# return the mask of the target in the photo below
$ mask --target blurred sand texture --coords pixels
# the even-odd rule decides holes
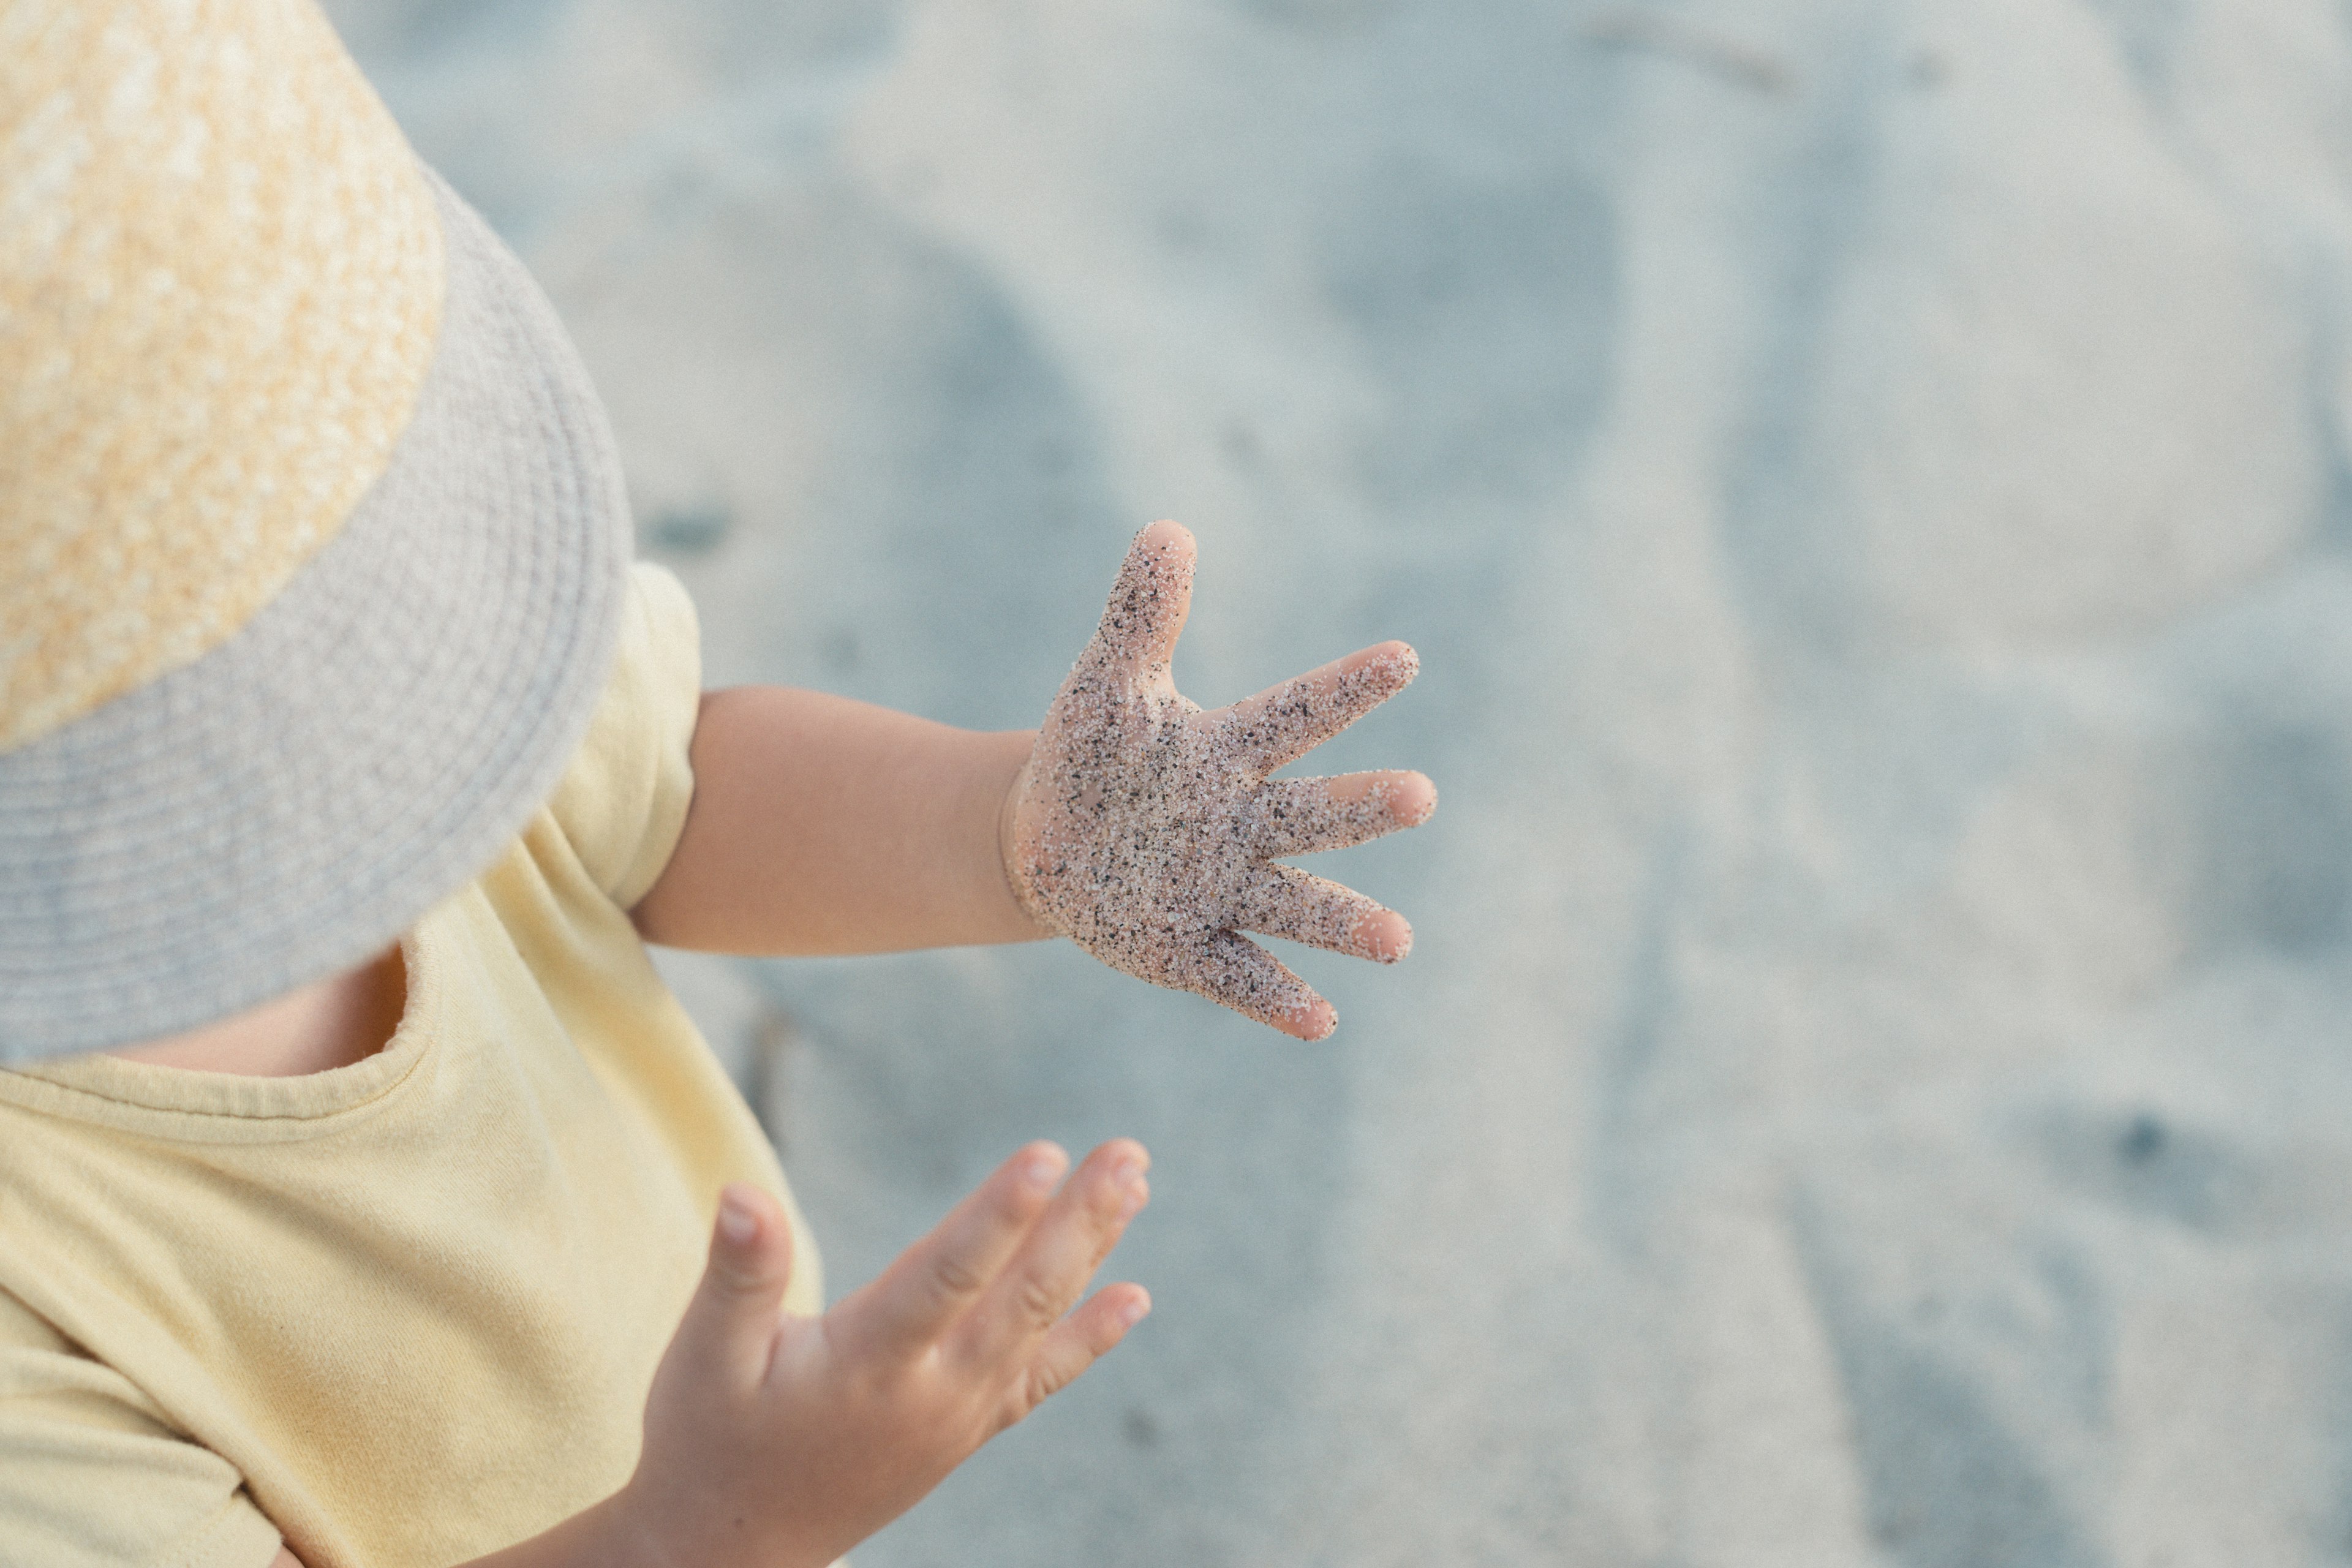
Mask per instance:
[[[1511,0],[334,0],[329,9],[414,139],[531,262],[575,333],[614,416],[648,552],[675,564],[700,601],[711,680],[812,684],[980,728],[1031,724],[1087,634],[1129,532],[1159,515],[1194,528],[1202,568],[1179,679],[1210,705],[1388,636],[1417,644],[1425,674],[1324,762],[1425,768],[1444,794],[1429,828],[1316,863],[1409,913],[1419,945],[1401,970],[1294,955],[1342,1013],[1334,1041],[1307,1047],[1052,947],[847,962],[675,965],[717,1045],[757,1079],[841,1289],[868,1275],[1021,1140],[1138,1134],[1155,1149],[1154,1204],[1114,1264],[1159,1302],[1131,1344],[858,1553],[859,1566],[1964,1568],[2341,1563],[2352,1543],[2352,11],[2322,0],[1785,0],[1644,6]]]

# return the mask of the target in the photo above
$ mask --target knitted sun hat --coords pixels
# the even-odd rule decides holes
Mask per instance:
[[[609,428],[551,307],[481,220],[419,163],[310,0],[16,0],[0,7],[0,1063],[127,1044],[216,1021],[366,959],[484,868],[542,801],[583,731],[614,643],[627,546],[627,514]]]

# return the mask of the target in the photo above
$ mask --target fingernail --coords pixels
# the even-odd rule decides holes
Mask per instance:
[[[1383,918],[1384,911],[1376,911],[1359,918],[1349,929],[1349,940],[1355,952],[1376,962],[1390,963],[1397,956],[1392,941],[1387,932],[1387,922]]]
[[[1122,1223],[1133,1217],[1148,1201],[1148,1188],[1139,1182],[1129,1187],[1122,1200],[1118,1217]]]
[[[1021,1177],[1024,1184],[1034,1190],[1042,1191],[1050,1189],[1059,1178],[1066,1163],[1066,1157],[1057,1149],[1047,1149],[1032,1155],[1022,1166]]]
[[[1130,1187],[1144,1172],[1145,1164],[1140,1159],[1129,1156],[1119,1163],[1115,1169],[1113,1176],[1113,1186],[1122,1189]]]
[[[1118,1311],[1118,1319],[1123,1328],[1129,1329],[1148,1316],[1152,1307],[1148,1296],[1128,1301]]]
[[[738,1247],[749,1244],[756,1235],[759,1227],[758,1216],[734,1190],[730,1188],[722,1192],[718,1218],[719,1228],[727,1241]]]

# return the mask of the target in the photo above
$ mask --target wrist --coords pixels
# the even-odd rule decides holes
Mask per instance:
[[[711,1521],[703,1503],[673,1497],[664,1501],[648,1495],[642,1469],[618,1491],[570,1522],[593,1524],[589,1533],[593,1544],[577,1558],[564,1558],[564,1568],[830,1568],[841,1553],[800,1541],[787,1541],[772,1529],[749,1536],[740,1529],[720,1532],[730,1539],[715,1542],[709,1538]]]
[[[607,1549],[602,1556],[615,1568],[678,1568],[667,1543],[647,1519],[635,1477],[590,1511],[599,1525],[597,1533]]]
[[[1061,934],[1042,919],[1020,869],[1017,827],[1019,809],[1032,777],[1035,732],[1020,732],[1019,763],[1001,788],[995,817],[994,841],[996,867],[1005,900],[1027,930],[1030,939],[1044,940]]]
[[[652,1512],[644,1506],[637,1479],[634,1478],[618,1491],[564,1520],[545,1532],[463,1564],[459,1568],[688,1568],[681,1555],[653,1524]]]

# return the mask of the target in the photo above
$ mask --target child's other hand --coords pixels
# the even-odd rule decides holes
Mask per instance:
[[[1171,660],[1188,610],[1195,547],[1187,530],[1166,521],[1145,529],[1133,542],[1097,630],[1056,697],[1007,802],[1002,837],[1008,879],[1029,915],[1115,968],[1161,985],[1190,990],[1303,1039],[1322,1039],[1336,1024],[1335,1011],[1289,969],[1239,932],[1255,932],[1388,963],[1405,956],[1412,936],[1403,918],[1352,890],[1276,862],[1279,858],[1345,847],[1425,821],[1435,807],[1435,787],[1420,773],[1388,772],[1274,781],[1266,776],[1339,732],[1410,683],[1419,666],[1412,648],[1393,642],[1369,648],[1225,708],[1205,712],[1174,689]]]
[[[1055,1194],[1068,1159],[1051,1144],[1034,1144],[1016,1154],[879,1277],[816,1320],[785,1316],[780,1309],[792,1263],[785,1217],[772,1197],[740,1184],[726,1189],[707,1272],[653,1381],[640,1466],[614,1503],[622,1533],[641,1543],[647,1560],[708,1568],[821,1568],[903,1512],[981,1446],[1078,1376],[1150,1310],[1140,1286],[1113,1284],[1070,1310],[1148,1194],[1146,1151],[1123,1139],[1101,1146]]]

